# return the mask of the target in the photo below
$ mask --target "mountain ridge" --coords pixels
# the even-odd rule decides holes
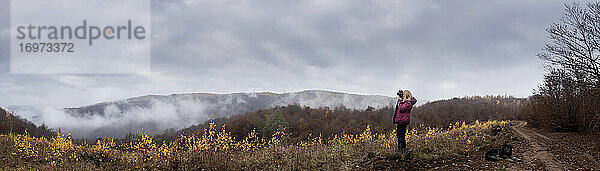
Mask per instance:
[[[92,104],[83,106],[75,107],[68,107],[64,109],[67,109],[80,108],[89,106],[109,104],[110,103],[126,101],[131,100],[139,100],[143,98],[154,97],[161,97],[179,95],[194,95],[215,96],[220,95],[243,94],[250,94],[271,95],[271,96],[280,95],[293,93],[312,92],[327,92],[334,93],[351,95],[366,96],[375,96],[388,97],[392,98],[390,96],[378,95],[363,94],[351,93],[347,93],[339,91],[335,91],[325,90],[313,89],[315,90],[306,90],[294,92],[279,93],[266,91],[248,92],[225,93],[212,93],[208,92],[192,93],[175,93],[162,95],[158,94],[150,94],[132,97],[110,101],[105,101]]]
[[[282,93],[278,93],[263,91],[265,92],[249,92],[227,93],[209,93],[205,92],[199,93],[178,93],[166,95],[155,95],[151,94],[112,101],[101,102],[85,106],[64,108],[65,111],[70,114],[77,117],[84,117],[84,114],[97,114],[104,115],[103,107],[111,105],[131,104],[137,107],[149,107],[149,102],[153,100],[171,100],[168,98],[191,98],[195,100],[201,98],[206,98],[201,100],[213,100],[212,98],[218,98],[214,100],[226,100],[221,98],[228,97],[234,97],[239,98],[244,96],[252,98],[260,98],[256,96],[287,98],[286,99],[274,100],[269,100],[269,106],[264,106],[264,108],[279,106],[284,106],[290,104],[297,104],[306,105],[312,107],[336,107],[343,105],[350,108],[365,109],[369,106],[374,107],[381,107],[393,104],[395,98],[381,95],[364,95],[358,94],[324,90],[303,90],[305,91]],[[323,95],[329,95],[329,97],[324,97],[333,100],[339,100],[341,97],[335,97],[331,98],[331,96],[343,96],[370,97],[384,101],[386,99],[392,102],[380,104],[374,103],[366,104],[366,106],[360,102],[348,105],[343,103],[324,105],[316,103],[312,103],[312,105],[302,104],[302,102],[306,102],[307,99],[312,97],[317,98],[323,97]],[[305,96],[298,98],[294,99],[296,95]],[[244,99],[236,99],[242,102],[247,101]],[[122,107],[123,109],[127,109],[127,107]],[[100,107],[102,109],[94,109]]]
[[[170,128],[179,129],[192,125],[202,123],[212,118],[223,118],[269,108],[298,104],[314,108],[325,107],[337,107],[342,106],[362,110],[372,107],[378,108],[392,105],[396,98],[379,95],[364,95],[323,90],[303,90],[305,91],[283,93],[263,92],[242,92],[225,94],[209,93],[187,93],[163,95],[147,95],[112,101],[98,103],[81,107],[63,108],[65,114],[82,121],[92,124],[102,123],[96,129],[86,130],[82,136],[92,137],[99,136],[107,137],[113,135],[121,136],[127,133],[139,131],[141,128],[158,133]]]

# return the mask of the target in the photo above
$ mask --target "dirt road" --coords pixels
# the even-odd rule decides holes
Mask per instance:
[[[518,124],[510,128],[520,137],[528,143],[530,148],[524,150],[523,157],[522,161],[528,164],[536,163],[540,163],[544,166],[543,170],[564,170],[564,167],[559,164],[553,159],[553,155],[549,151],[548,147],[541,139],[548,141],[552,141],[551,139],[543,135],[525,128],[525,122],[517,120]],[[520,165],[515,165],[514,168],[509,168],[512,170],[523,170],[528,168],[521,168]],[[541,167],[537,169],[542,169]]]
[[[550,138],[547,136],[540,133],[533,129],[525,127],[526,123],[522,121],[515,121],[516,123],[510,127],[519,140],[515,151],[521,154],[517,155],[517,160],[521,160],[523,161],[507,169],[510,170],[581,170],[600,170],[600,166],[593,156],[582,151],[586,149],[573,148],[573,144],[565,143],[564,137],[556,137],[549,133]],[[576,161],[582,161],[585,165],[568,161],[567,160],[572,159]]]

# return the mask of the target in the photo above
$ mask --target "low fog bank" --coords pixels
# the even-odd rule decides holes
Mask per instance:
[[[29,106],[18,111],[15,106],[7,107],[8,110],[32,122],[38,126],[44,124],[53,129],[59,129],[64,132],[69,132],[75,137],[121,137],[129,133],[139,133],[146,130],[152,134],[159,134],[170,128],[176,129],[181,129],[188,126],[201,123],[210,119],[210,115],[204,112],[207,105],[199,103],[194,103],[187,101],[183,101],[176,103],[164,103],[153,99],[150,107],[146,108],[139,107],[130,109],[126,111],[122,111],[114,105],[108,105],[103,112],[104,115],[93,114],[91,113],[85,117],[76,117],[62,108],[56,108],[44,106],[37,107]]]
[[[179,130],[189,126],[202,123],[212,118],[227,117],[261,109],[292,104],[298,104],[316,108],[321,107],[332,107],[345,106],[349,108],[365,109],[369,106],[378,108],[391,105],[394,101],[393,97],[366,95],[359,95],[325,91],[315,91],[307,91],[281,94],[269,93],[244,93],[222,94],[197,93],[191,94],[175,94],[163,96],[154,95],[144,96],[110,102],[106,102],[77,108],[59,108],[44,106],[8,106],[8,110],[38,125],[44,124],[51,128],[58,129],[64,132],[69,132],[75,137],[122,137],[129,133],[139,133],[146,130],[152,134],[160,134],[169,129]]]

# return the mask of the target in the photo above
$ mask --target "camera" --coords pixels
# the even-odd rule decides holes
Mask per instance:
[[[398,96],[403,97],[403,91],[401,90],[400,89],[397,93]]]

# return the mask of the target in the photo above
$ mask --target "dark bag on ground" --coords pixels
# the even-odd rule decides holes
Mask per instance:
[[[501,149],[492,149],[486,152],[485,157],[486,160],[493,161],[497,161],[501,159],[508,159],[512,158],[512,145],[508,144],[504,144]]]

